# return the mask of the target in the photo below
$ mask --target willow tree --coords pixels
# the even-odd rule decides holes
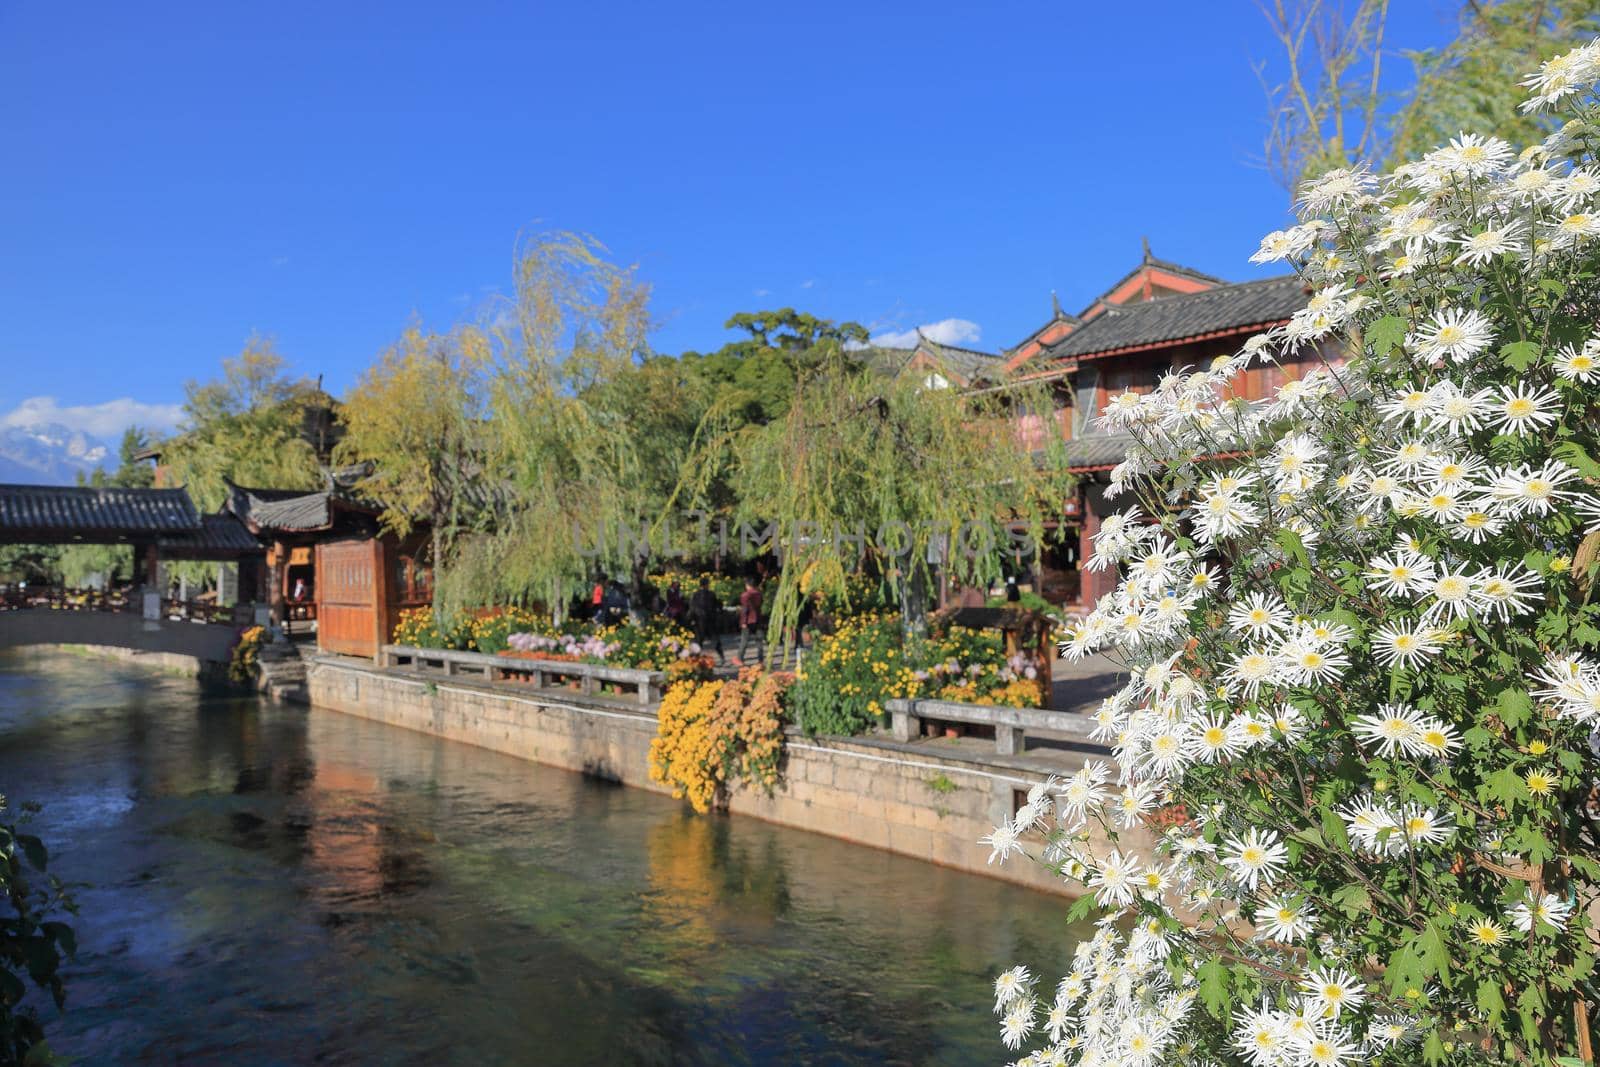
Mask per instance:
[[[506,484],[511,500],[492,531],[465,537],[439,588],[447,609],[492,599],[542,603],[557,614],[598,567],[618,571],[633,563],[632,547],[615,533],[655,518],[660,478],[651,476],[651,462],[677,462],[644,446],[653,422],[649,406],[671,398],[645,395],[636,387],[648,328],[648,286],[636,280],[634,269],[611,263],[603,246],[587,236],[562,232],[539,235],[518,248],[514,292],[479,329],[487,371],[487,463]]]
[[[968,584],[989,584],[1001,577],[1004,558],[1016,549],[1022,533],[1035,546],[1049,537],[1072,486],[1061,435],[1046,432],[1027,442],[1018,440],[1019,421],[1055,408],[1046,385],[1025,380],[986,390],[931,388],[918,374],[887,375],[839,344],[824,346],[816,363],[799,377],[788,413],[769,424],[718,432],[716,411],[709,413],[687,479],[690,497],[726,465],[732,467],[740,521],[765,535],[756,547],[780,554],[780,580],[771,614],[772,643],[791,630],[805,596],[814,591],[845,593],[845,579],[869,558],[899,594],[908,631],[921,632],[936,560],[952,578]]]
[[[223,360],[221,378],[208,382],[188,381],[180,433],[162,444],[162,461],[169,469],[174,484],[185,486],[198,507],[207,512],[219,508],[227,497],[227,483],[290,489],[317,489],[324,484],[317,452],[305,434],[307,410],[332,402],[313,382],[289,375],[287,365],[270,340],[252,337],[238,356]]]
[[[1499,136],[1523,144],[1542,138],[1548,118],[1522,108],[1521,76],[1529,57],[1563,51],[1600,33],[1600,0],[1466,0],[1460,6],[1453,38],[1438,49],[1413,49],[1394,39],[1387,24],[1392,0],[1263,0],[1262,7],[1281,51],[1281,62],[1259,66],[1270,102],[1267,162],[1287,189],[1297,189],[1302,178],[1366,160],[1390,166],[1416,156],[1464,131]]]
[[[334,453],[337,462],[366,465],[367,471],[356,489],[384,507],[379,518],[386,529],[404,538],[421,522],[429,525],[432,564],[437,576],[445,569],[447,552],[457,532],[480,521],[491,490],[485,483],[484,371],[488,351],[481,331],[461,328],[445,336],[412,326],[363,373],[339,411],[345,433]]]

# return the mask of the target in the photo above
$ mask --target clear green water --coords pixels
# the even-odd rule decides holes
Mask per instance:
[[[1010,963],[1058,964],[1073,943],[1060,899],[752,819],[694,817],[673,800],[343,715],[202,695],[192,683],[67,654],[0,654],[0,793],[46,805],[34,828],[52,845],[56,872],[77,885],[81,953],[69,972],[68,1011],[45,1013],[55,1046],[81,1063],[423,1063],[427,1064],[998,1063],[1006,1060],[989,1010],[991,977]]]

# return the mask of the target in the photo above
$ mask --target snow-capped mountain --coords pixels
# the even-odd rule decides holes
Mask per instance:
[[[73,485],[79,472],[87,475],[97,468],[115,466],[116,457],[111,446],[85,433],[56,423],[0,426],[0,482]]]

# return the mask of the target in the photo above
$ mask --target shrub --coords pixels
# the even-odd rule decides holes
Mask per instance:
[[[21,832],[16,823],[0,823],[0,1065],[44,1064],[58,1062],[49,1051],[36,1008],[26,1002],[28,981],[49,994],[58,1011],[65,1003],[65,988],[58,972],[61,962],[76,952],[74,930],[59,918],[76,910],[58,881],[47,874],[48,852],[39,837]],[[5,812],[5,798],[0,796],[0,812]]]
[[[231,650],[228,671],[229,680],[239,684],[250,684],[255,680],[259,666],[259,652],[265,636],[265,627],[253,626],[241,631]]]
[[[1007,658],[1001,634],[947,625],[924,640],[906,643],[898,615],[868,614],[844,620],[833,634],[821,638],[805,661],[790,702],[797,724],[810,733],[846,735],[860,733],[883,719],[886,701],[893,698],[926,697],[976,704],[1035,707],[1043,703],[1043,687],[1032,664],[1021,654]]]
[[[1026,970],[1006,972],[996,985],[1005,1044],[1044,1043],[1033,1063],[1591,1064],[1599,868],[1593,735],[1600,718],[1600,597],[1594,596],[1600,525],[1600,213],[1596,213],[1597,43],[1548,63],[1533,79],[1535,108],[1572,98],[1572,121],[1520,156],[1500,140],[1465,135],[1380,182],[1363,170],[1336,171],[1303,187],[1304,224],[1266,238],[1257,259],[1290,258],[1316,293],[1302,312],[1206,369],[1169,375],[1151,394],[1112,397],[1101,424],[1137,439],[1111,488],[1161,506],[1105,519],[1091,566],[1122,566],[1124,580],[1070,634],[1069,655],[1114,645],[1133,677],[1098,713],[1099,737],[1114,741],[1120,789],[1093,763],[1058,789],[1037,788],[1014,820],[990,834],[991,860],[1018,851],[1023,833],[1056,822],[1044,860],[1094,893],[1078,909],[1106,911],[1060,989],[1036,1000]],[[1244,367],[1309,352],[1325,362],[1261,403],[1239,399],[1231,388]],[[1118,836],[1161,809],[1174,816],[1152,851]],[[1111,850],[1089,848],[1089,824],[1111,838]]]
[[[687,798],[698,813],[725,805],[730,784],[742,779],[770,792],[778,782],[783,743],[783,695],[793,680],[791,675],[755,667],[744,669],[736,680],[704,682],[686,682],[670,687],[661,705],[657,738],[651,742],[651,779],[673,787],[673,796]]]
[[[469,648],[469,633],[463,622],[450,627],[441,627],[437,616],[430,607],[401,610],[392,638],[393,644],[429,649],[463,650]]]
[[[882,719],[886,699],[915,695],[919,686],[902,648],[902,629],[897,615],[866,614],[842,620],[834,633],[821,638],[804,661],[790,705],[795,720],[806,732],[839,735],[858,734]]]

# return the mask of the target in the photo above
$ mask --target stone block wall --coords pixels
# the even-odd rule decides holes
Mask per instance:
[[[918,752],[911,746],[863,738],[809,738],[796,733],[788,737],[781,782],[772,795],[748,786],[734,790],[729,810],[1057,893],[1068,893],[1070,888],[1035,864],[1016,856],[1003,866],[987,864],[988,851],[977,840],[1013,813],[1017,796],[1045,776],[1028,771]],[[642,788],[667,792],[648,777],[648,750],[657,726],[654,710],[600,697],[508,694],[504,686],[456,679],[423,679],[353,661],[319,656],[308,669],[308,691],[313,705]]]

